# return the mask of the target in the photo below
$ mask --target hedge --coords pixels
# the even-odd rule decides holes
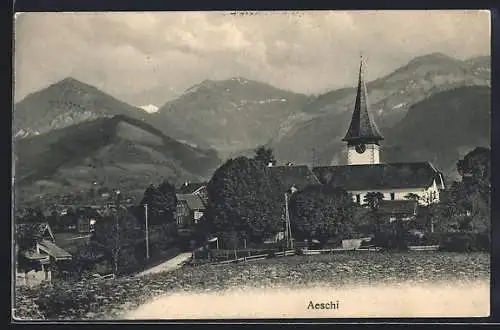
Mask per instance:
[[[386,232],[381,232],[376,234],[372,242],[374,244],[388,250],[400,249],[401,250],[406,250],[409,245],[440,245],[440,250],[450,252],[490,252],[490,235],[486,233],[462,232],[443,232],[427,233],[421,238],[408,232],[397,234]]]
[[[423,243],[430,244],[438,244],[441,246],[441,250],[451,252],[489,252],[491,239],[489,234],[485,233],[463,232],[444,232],[440,233],[432,233],[423,237]]]

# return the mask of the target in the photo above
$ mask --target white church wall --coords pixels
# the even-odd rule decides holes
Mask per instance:
[[[439,202],[440,198],[439,190],[439,186],[437,185],[436,180],[434,180],[432,185],[427,189],[423,198],[424,202],[424,204],[429,204]]]
[[[439,190],[437,185],[435,181],[430,187],[426,188],[424,187],[420,188],[398,189],[374,189],[359,191],[349,191],[353,196],[353,200],[357,202],[357,195],[359,195],[359,199],[362,204],[364,202],[364,198],[368,192],[381,192],[384,196],[384,200],[392,200],[391,194],[394,194],[394,200],[406,200],[405,196],[409,194],[415,194],[419,196],[419,203],[423,205],[427,205],[431,202],[439,202]]]

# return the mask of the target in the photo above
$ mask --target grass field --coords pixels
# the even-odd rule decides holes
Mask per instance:
[[[421,252],[403,253],[390,253],[350,252],[340,254],[286,257],[245,263],[224,265],[209,264],[196,267],[186,267],[170,272],[141,277],[130,277],[107,281],[82,283],[75,285],[67,285],[59,283],[36,290],[18,289],[19,297],[16,301],[19,307],[28,300],[33,301],[46,318],[65,319],[102,319],[123,318],[126,313],[143,304],[149,302],[155,297],[179,293],[186,294],[211,293],[237,289],[250,290],[254,289],[277,288],[300,289],[314,287],[342,288],[381,285],[420,285],[442,283],[473,283],[477,282],[488,283],[490,275],[490,255],[485,253],[425,253]],[[26,312],[20,309],[19,316]]]

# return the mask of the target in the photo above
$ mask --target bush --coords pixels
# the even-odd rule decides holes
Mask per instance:
[[[276,258],[275,252],[274,251],[270,251],[267,255],[267,257],[265,258],[269,259]]]
[[[435,233],[427,235],[427,241],[432,243],[430,244],[437,244],[441,245],[441,250],[451,252],[480,252],[478,251],[486,252],[490,252],[490,235],[486,233],[460,232],[451,232],[449,233]]]
[[[32,295],[30,295],[30,288],[25,287],[21,287],[16,289],[15,298],[15,307],[13,311],[13,317],[17,319],[28,320],[36,320],[45,319],[44,315],[40,310],[38,305],[35,301],[35,297]]]
[[[375,234],[371,242],[375,246],[381,247],[387,250],[406,250],[411,240],[413,240],[413,236],[408,232],[399,233],[385,232],[379,232]]]

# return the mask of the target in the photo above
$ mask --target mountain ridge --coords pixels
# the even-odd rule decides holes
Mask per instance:
[[[123,115],[143,121],[157,128],[178,140],[183,140],[192,145],[196,145],[206,149],[210,147],[202,142],[204,141],[189,132],[183,132],[163,118],[159,121],[143,110],[117,99],[93,86],[71,77],[67,77],[43,89],[30,94],[14,105],[13,122],[13,137],[17,139],[45,133],[52,130],[65,127],[82,122],[99,118],[107,118],[117,115]]]
[[[272,135],[276,132],[282,119],[292,113],[301,111],[301,107],[309,100],[309,96],[279,89],[271,85],[240,77],[235,77],[225,80],[205,80],[189,88],[178,98],[163,105],[155,115],[157,117],[165,117],[181,129],[185,131],[195,130],[199,136],[203,136],[209,145],[220,152],[225,153],[248,148],[261,144],[267,143]]]
[[[490,86],[490,80],[476,74],[469,64],[439,53],[418,57],[391,73],[367,83],[368,97],[370,104],[370,110],[380,129],[392,127],[402,120],[411,106],[437,93],[464,86]],[[308,115],[298,119],[285,130],[281,131],[268,145],[276,149],[278,157],[285,161],[311,162],[313,147],[320,154],[324,151],[329,154],[326,150],[339,148],[338,141],[347,130],[355,99],[356,88],[353,86],[325,93],[309,104],[309,108],[305,111]]]
[[[95,181],[125,189],[145,188],[149,183],[153,183],[162,177],[178,184],[184,180],[205,180],[219,164],[220,160],[214,150],[203,150],[178,142],[152,126],[137,119],[121,115],[117,115],[109,118],[99,118],[65,127],[32,137],[15,141],[14,148],[16,157],[15,168],[16,188],[34,193],[37,187],[42,191],[49,191],[89,189]]]

